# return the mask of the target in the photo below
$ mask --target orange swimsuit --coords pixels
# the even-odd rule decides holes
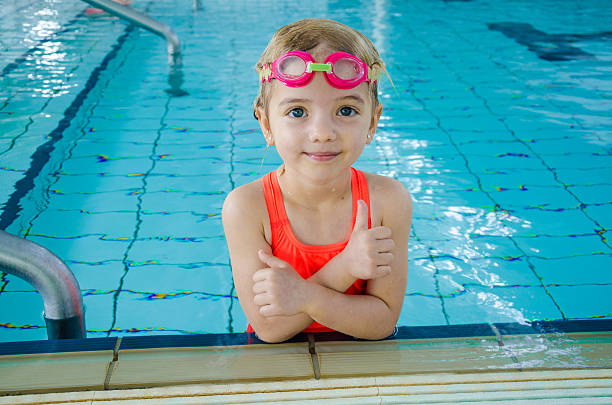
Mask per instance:
[[[318,271],[330,260],[344,249],[349,240],[327,245],[306,245],[299,241],[293,233],[286,213],[282,195],[276,171],[269,173],[262,178],[263,187],[271,228],[271,244],[273,255],[289,263],[298,273],[302,278],[307,279]],[[365,201],[368,207],[368,228],[371,227],[369,194],[367,182],[364,173],[351,167],[351,183],[353,212],[351,230],[355,225],[357,207],[357,201],[361,199]],[[366,281],[359,279],[343,293],[356,295],[365,293]],[[314,322],[302,332],[328,332],[334,330]],[[255,332],[249,323],[247,332]]]

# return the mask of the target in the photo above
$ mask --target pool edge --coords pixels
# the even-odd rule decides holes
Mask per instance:
[[[320,335],[314,343],[302,334],[288,343],[266,344],[248,334],[103,338],[68,341],[29,342],[39,350],[28,353],[18,353],[28,342],[0,345],[6,347],[0,361],[0,403],[26,403],[28,396],[35,395],[37,401],[44,401],[44,395],[61,395],[65,391],[84,398],[93,393],[99,398],[105,392],[121,392],[128,398],[140,389],[150,388],[182,391],[181,387],[206,385],[208,390],[233,384],[256,387],[261,383],[283,381],[283,387],[298,383],[336,380],[351,381],[355,379],[396,377],[405,382],[418,376],[440,382],[449,376],[472,375],[477,379],[468,384],[480,383],[486,374],[490,378],[511,373],[514,383],[534,372],[537,379],[549,374],[577,373],[576,380],[594,379],[589,370],[598,375],[596,386],[612,388],[612,330],[603,330],[610,322],[593,322],[581,323],[591,329],[580,330],[577,322],[564,324],[567,334],[557,327],[553,330],[550,323],[529,328],[524,325],[495,324],[459,325],[452,327],[400,327],[394,337],[379,341],[361,341],[337,334]],[[535,352],[523,348],[532,346],[535,339],[545,348]],[[563,354],[556,357],[548,355],[548,351]],[[42,351],[45,345],[56,351]]]

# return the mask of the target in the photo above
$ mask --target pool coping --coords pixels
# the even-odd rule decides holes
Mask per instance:
[[[508,382],[523,379],[527,372],[537,373],[570,371],[574,372],[604,370],[598,377],[576,377],[576,380],[598,378],[598,387],[612,387],[612,319],[569,321],[538,321],[530,324],[502,323],[441,326],[399,327],[393,336],[379,341],[366,341],[352,338],[339,333],[301,334],[284,343],[268,344],[247,333],[221,334],[140,336],[0,343],[0,405],[30,395],[85,391],[92,392],[125,391],[128,398],[133,389],[167,388],[202,385],[217,387],[229,384],[260,384],[268,381],[318,381],[393,376],[410,379],[419,376],[445,381],[448,375],[488,374],[488,378],[501,373],[516,373]],[[538,351],[524,350],[534,345],[545,348]],[[550,350],[562,354],[552,358],[546,352]]]
[[[11,355],[68,352],[80,352],[104,350],[113,350],[119,341],[120,345],[119,350],[179,347],[232,346],[259,344],[270,344],[258,339],[256,334],[245,333],[236,333],[133,336],[56,340],[45,340],[10,342],[0,342],[0,356]],[[545,334],[555,333],[612,332],[612,319],[591,319],[587,320],[573,320],[535,321],[530,324],[512,323],[492,323],[428,326],[399,326],[393,335],[382,340],[458,338],[481,337],[494,337],[506,335]],[[315,342],[340,341],[363,341],[338,332],[327,332],[312,334],[299,334],[283,343],[303,343],[309,341],[309,335],[313,336]]]
[[[0,405],[80,404],[85,405],[120,404],[212,404],[261,403],[272,404],[307,403],[344,404],[348,403],[373,404],[388,403],[417,404],[434,402],[439,403],[485,403],[518,400],[522,403],[552,403],[556,404],[595,403],[608,404],[612,398],[612,369],[602,370],[576,370],[457,374],[378,376],[368,377],[295,380],[284,381],[281,385],[277,381],[218,384],[200,384],[139,389],[40,394],[0,397]]]

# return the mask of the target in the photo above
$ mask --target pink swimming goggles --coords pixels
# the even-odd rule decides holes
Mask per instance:
[[[315,63],[314,59],[308,52],[300,51],[291,51],[282,55],[269,65],[264,67],[260,73],[260,82],[270,81],[273,77],[289,87],[299,87],[306,86],[312,79],[315,71],[324,72],[327,82],[332,86],[339,89],[351,89],[363,82],[376,82],[378,78],[373,76],[365,63],[355,56],[344,52],[338,52],[330,54],[323,63]]]

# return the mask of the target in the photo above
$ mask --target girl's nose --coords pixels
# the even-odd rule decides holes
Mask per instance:
[[[320,116],[313,120],[313,124],[310,133],[310,140],[313,142],[323,142],[334,141],[336,138],[336,132],[332,120],[322,114]]]

